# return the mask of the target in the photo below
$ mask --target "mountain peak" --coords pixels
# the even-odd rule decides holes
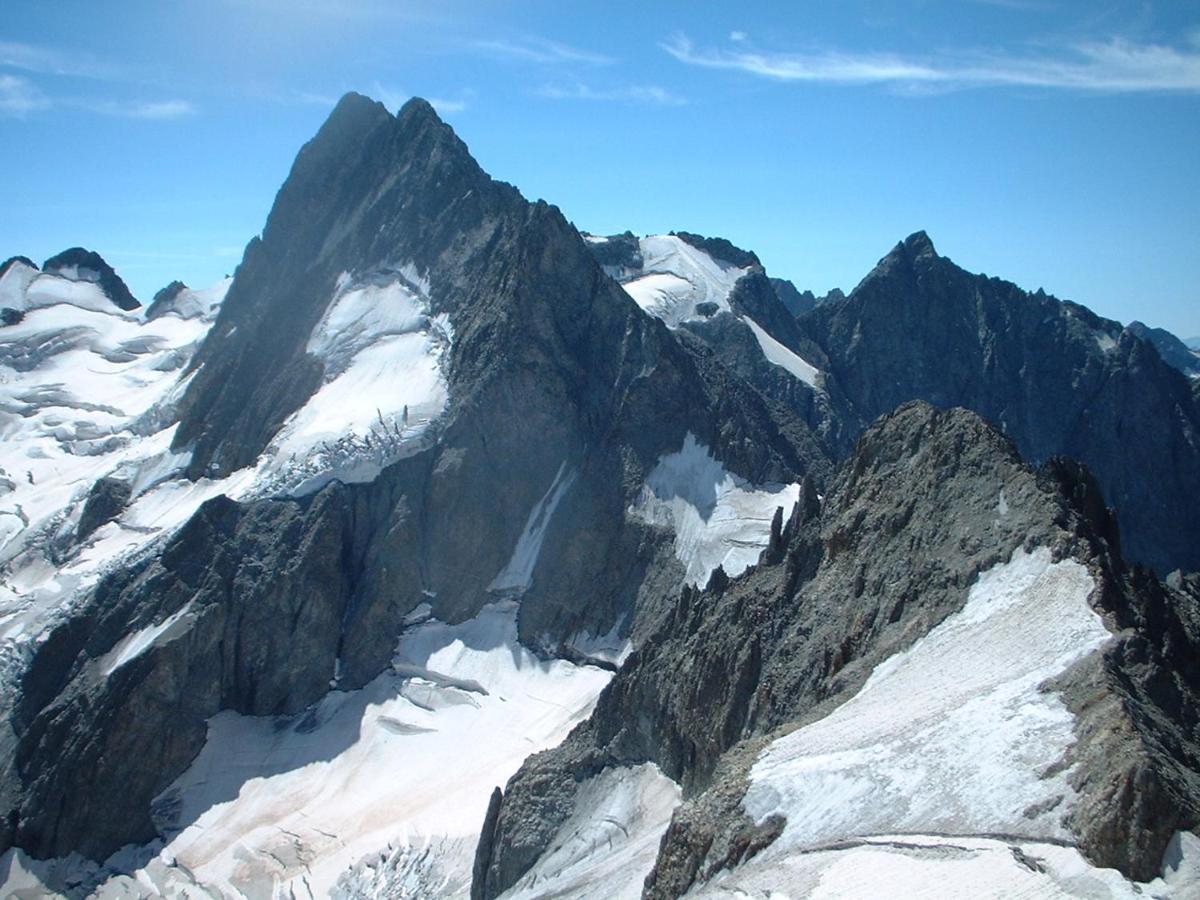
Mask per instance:
[[[0,263],[0,278],[11,268],[17,264],[23,264],[31,269],[38,270],[37,265],[28,257],[21,255],[15,255]]]
[[[414,96],[404,103],[397,112],[396,117],[402,121],[409,121],[426,120],[441,123],[441,119],[430,102],[423,98]]]
[[[914,258],[929,256],[936,257],[937,253],[932,241],[924,230],[920,230],[906,237],[902,244],[905,250]]]
[[[132,294],[126,284],[99,253],[80,247],[72,247],[46,260],[41,269],[50,274],[56,274],[74,281],[86,281],[96,283],[115,305],[122,310],[129,311],[140,308],[141,304]]]
[[[358,141],[384,123],[390,121],[392,117],[383,104],[355,92],[349,92],[340,99],[314,137],[301,151],[301,157],[307,151],[311,156],[314,148],[329,148],[336,152]]]
[[[391,117],[383,103],[356,92],[350,91],[343,95],[335,105],[326,122],[338,119],[371,118],[378,118],[381,111]]]
[[[921,230],[910,235],[895,245],[887,255],[883,257],[852,293],[857,293],[866,286],[882,279],[889,279],[897,277],[909,278],[915,276],[918,266],[923,268],[940,259],[931,240],[925,231]]]

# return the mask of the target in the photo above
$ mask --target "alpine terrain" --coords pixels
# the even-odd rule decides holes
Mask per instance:
[[[200,290],[174,281],[143,306],[98,252],[75,247],[42,263],[14,255],[0,270],[0,894],[13,897],[365,898],[986,897],[1200,897],[1200,358],[1173,335],[958,267],[920,231],[897,243],[852,291],[819,296],[767,274],[757,255],[716,236],[580,233],[559,209],[489,177],[427,102],[413,98],[397,112],[348,93],[301,153],[232,277]]]

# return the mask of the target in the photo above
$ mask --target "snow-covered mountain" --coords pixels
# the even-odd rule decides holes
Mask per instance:
[[[0,885],[15,897],[373,897],[878,896],[882,883],[902,897],[950,886],[987,895],[1186,897],[1200,878],[1200,581],[1179,572],[1162,581],[1124,558],[1195,569],[1174,503],[1195,499],[1197,394],[1144,337],[1078,308],[957,270],[920,235],[898,246],[852,294],[810,298],[768,276],[754,253],[700,234],[581,236],[557,209],[490,178],[428,104],[414,99],[397,113],[349,94],[302,151],[232,279],[200,292],[174,282],[143,309],[99,255],[77,248],[38,266],[16,257],[1,269],[0,678]],[[1109,436],[1077,416],[1122,420],[1134,403],[1171,409],[1158,428]],[[1161,491],[1131,470],[1171,463]]]
[[[27,261],[13,260],[0,276],[0,301],[12,321],[0,330],[0,419],[4,439],[0,449],[0,562],[3,566],[0,600],[6,671],[10,671],[20,638],[31,638],[79,592],[92,586],[117,560],[130,558],[160,535],[175,530],[200,503],[184,499],[197,493],[197,486],[181,477],[181,460],[169,451],[175,407],[183,384],[181,374],[210,327],[228,286],[228,280],[204,291],[182,290],[188,309],[148,320],[140,309],[122,309],[93,277],[51,266],[44,272]]]

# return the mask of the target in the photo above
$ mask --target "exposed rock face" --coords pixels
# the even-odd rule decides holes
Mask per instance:
[[[726,239],[718,237],[706,237],[693,233],[681,231],[671,233],[691,245],[708,253],[712,258],[743,268],[755,266],[761,268],[761,264],[756,254],[751,251],[744,250],[736,246]]]
[[[20,263],[32,269],[37,270],[37,265],[30,259],[22,255],[15,255],[0,263],[0,278],[16,263]]]
[[[647,883],[648,897],[673,897],[773,841],[780,827],[757,827],[740,809],[748,771],[765,736],[790,723],[812,721],[852,697],[875,667],[960,609],[976,576],[1021,547],[1047,546],[1063,556],[1085,560],[1104,586],[1094,599],[1120,637],[1062,690],[1081,711],[1076,781],[1084,800],[1071,827],[1082,847],[1096,860],[1139,878],[1156,871],[1171,831],[1200,822],[1200,780],[1184,761],[1200,759],[1194,726],[1200,680],[1194,665],[1177,658],[1200,647],[1194,606],[1178,607],[1152,578],[1125,570],[1116,551],[1114,530],[1094,482],[1075,464],[1057,463],[1040,474],[1025,468],[1011,443],[973,414],[909,403],[864,434],[822,507],[810,487],[758,568],[733,583],[718,574],[704,592],[685,590],[659,630],[646,640],[602,695],[595,712],[561,747],[531,758],[503,793],[479,897],[496,897],[531,866],[570,809],[577,783],[611,766],[653,761],[684,786],[686,800],[664,839],[657,866]],[[1103,758],[1127,760],[1116,771]]]
[[[611,236],[604,240],[589,240],[589,247],[599,263],[609,271],[634,270],[642,268],[643,262],[638,239],[631,232],[627,231],[619,235]]]
[[[98,528],[116,518],[128,503],[131,495],[131,484],[111,477],[104,477],[96,481],[89,493],[80,517],[77,534],[79,540],[84,540]]]
[[[25,680],[2,786],[9,831],[0,838],[42,855],[79,850],[96,858],[153,835],[149,801],[185,768],[203,743],[205,718],[224,708],[257,715],[296,712],[325,693],[337,658],[343,688],[359,688],[389,664],[403,618],[422,602],[442,621],[461,622],[501,595],[521,594],[519,633],[526,645],[555,652],[574,634],[648,629],[682,576],[667,534],[625,515],[651,468],[691,432],[732,471],[752,482],[788,482],[810,473],[823,480],[830,464],[802,420],[768,400],[700,347],[679,342],[605,276],[578,234],[553,206],[527,203],[512,187],[490,180],[425,102],[413,100],[393,118],[378,104],[350,94],[299,156],[259,240],[250,245],[208,339],[195,358],[176,447],[193,449],[192,474],[224,474],[254,461],[285,419],[317,390],[325,361],[307,352],[309,335],[333,300],[342,273],[404,272],[427,286],[433,315],[447,314],[455,333],[446,370],[451,399],[430,443],[388,467],[372,483],[329,487],[314,498],[209,503],[156,559],[110,577],[79,615],[62,624],[39,649]],[[561,488],[524,583],[495,586],[535,514]],[[105,676],[98,673],[133,631],[149,635],[146,649]],[[148,747],[133,778],[128,763],[139,741]]]
[[[845,299],[845,295],[840,289],[835,288],[825,295],[817,297],[811,290],[799,291],[791,281],[778,278],[770,278],[780,300],[794,317],[799,317],[826,303],[837,302]]]
[[[146,314],[147,319],[155,319],[166,313],[173,305],[175,301],[183,291],[187,290],[187,285],[180,281],[175,280],[154,294],[151,304],[147,307]]]
[[[1167,330],[1159,328],[1151,328],[1138,321],[1133,321],[1127,328],[1137,337],[1152,344],[1164,361],[1189,376],[1200,375],[1200,359],[1187,344]]]
[[[18,739],[4,750],[6,799],[14,800],[13,784],[21,784],[18,804],[8,814],[4,844],[14,843],[41,857],[78,851],[101,860],[123,844],[155,838],[149,802],[189,763],[204,741],[207,718],[226,707],[257,716],[299,711],[327,691],[338,647],[337,635],[350,595],[349,574],[344,564],[345,503],[336,485],[307,502],[265,502],[245,509],[222,497],[207,503],[155,559],[108,578],[81,612],[52,632],[26,673],[12,720]]]
[[[75,246],[45,261],[42,267],[43,271],[50,274],[57,274],[70,279],[95,282],[112,302],[119,308],[126,311],[137,309],[142,305],[133,296],[122,279],[98,253]]]
[[[799,291],[791,281],[784,279],[771,277],[770,281],[780,301],[792,316],[796,317],[815,308],[817,299],[810,290]]]
[[[843,303],[826,303],[799,320],[801,331],[824,350],[831,376],[857,413],[858,424],[848,423],[838,440],[848,443],[866,423],[915,397],[943,407],[965,406],[996,423],[1014,440],[1025,459],[1035,464],[1059,454],[1083,461],[1096,476],[1107,502],[1116,509],[1127,555],[1165,574],[1175,568],[1200,569],[1200,451],[1200,411],[1187,378],[1164,362],[1151,345],[1083,308],[1039,293],[1029,294],[1006,281],[968,273],[936,253],[926,234],[919,232],[895,247]]]

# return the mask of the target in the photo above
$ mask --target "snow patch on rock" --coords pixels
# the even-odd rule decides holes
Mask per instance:
[[[472,858],[492,788],[505,783],[528,755],[559,743],[590,711],[612,674],[595,667],[537,658],[517,641],[516,602],[504,601],[486,606],[476,618],[454,626],[419,616],[399,639],[392,668],[356,692],[332,691],[305,713],[291,718],[247,717],[228,710],[211,718],[206,744],[190,768],[155,801],[156,821],[166,840],[142,849],[143,862],[107,879],[94,896],[307,896],[323,897],[464,896],[469,892]],[[670,786],[640,775],[624,787],[632,822],[654,825]]]
[[[644,237],[639,240],[642,267],[635,270],[605,266],[606,272],[617,280],[641,308],[674,329],[686,322],[702,321],[722,313],[733,315],[749,327],[767,360],[815,389],[821,390],[819,370],[773,337],[749,316],[736,315],[728,300],[738,280],[751,270],[714,259],[706,252],[673,235]],[[605,238],[591,238],[598,243]]]
[[[687,321],[703,320],[718,311],[730,311],[728,297],[739,278],[749,270],[715,260],[705,252],[672,235],[642,237],[639,242],[643,263],[639,274],[622,284],[626,291],[645,311],[661,319],[672,329]],[[714,304],[707,315],[696,308],[701,303]]]
[[[558,470],[555,478],[547,492],[535,506],[529,516],[508,563],[496,576],[488,587],[490,592],[519,597],[532,585],[532,577],[550,521],[562,499],[576,481],[578,473],[564,461]]]
[[[766,359],[773,364],[782,368],[811,387],[821,389],[819,370],[774,338],[749,317],[742,317],[742,321],[751,329]]]
[[[410,265],[357,280],[344,275],[338,282],[339,292],[311,334],[306,350],[324,363],[324,382],[312,397],[287,420],[260,459],[262,490],[274,493],[308,494],[334,479],[353,483],[373,480],[385,466],[422,446],[428,431],[447,406],[448,392],[442,360],[454,337],[448,315],[431,316],[427,284]]]
[[[1195,897],[1197,868],[1182,870],[1165,867],[1164,876],[1142,885],[1129,882],[1116,870],[1093,867],[1075,848],[1059,844],[1012,838],[905,834],[871,836],[764,860],[756,858],[688,892],[688,898],[786,897],[795,900],[877,900],[884,885],[886,896],[898,900],[938,900],[950,897],[968,897],[979,900],[1009,900],[1013,898],[1078,898],[1082,900],[1132,900],[1149,897],[1165,900],[1188,900]],[[1191,855],[1183,864],[1195,867],[1200,861],[1200,839],[1187,833],[1176,836],[1176,842],[1186,841]]]
[[[161,639],[166,640],[186,629],[187,620],[192,614],[190,601],[162,621],[127,635],[97,662],[102,673],[107,675],[139,656]]]
[[[1067,840],[1072,836],[1064,823],[1075,802],[1068,769],[1056,770],[1074,740],[1074,718],[1055,693],[1041,688],[1044,682],[1103,645],[1111,635],[1087,601],[1095,585],[1087,568],[1072,560],[1053,562],[1048,548],[1015,552],[1012,559],[980,575],[963,607],[906,650],[880,664],[857,694],[826,717],[774,741],[753,766],[743,806],[756,823],[776,814],[786,816],[787,827],[765,857],[868,834],[900,832],[960,834],[1000,833]]]
[[[674,530],[676,557],[686,566],[685,583],[702,587],[719,565],[731,576],[737,576],[756,563],[769,542],[771,522],[777,508],[782,507],[785,521],[799,498],[799,484],[755,486],[728,472],[689,431],[679,452],[664,455],[648,476],[639,497],[627,512],[635,519]]]
[[[550,848],[510,890],[501,895],[504,900],[532,900],[549,897],[569,897],[578,900],[636,900],[642,896],[643,882],[655,863],[661,839],[681,798],[681,789],[652,762],[639,765],[608,768],[583,782],[578,788],[572,813],[550,842]]]

